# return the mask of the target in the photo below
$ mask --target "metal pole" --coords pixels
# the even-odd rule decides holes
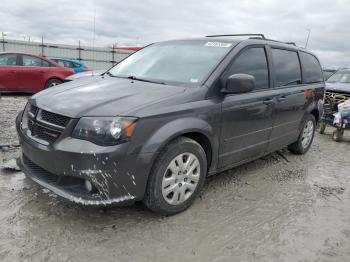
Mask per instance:
[[[79,43],[78,54],[78,59],[81,60],[81,43],[79,39]]]
[[[112,49],[112,61],[111,59],[112,63],[112,66],[114,66],[115,62],[115,46],[113,42]]]
[[[309,39],[311,33],[311,29],[308,29],[308,33],[306,42],[305,46],[305,50],[306,49],[308,45]]]
[[[40,55],[44,56],[44,44],[43,35],[42,37],[42,41],[41,45],[42,49],[41,53],[43,53]]]
[[[2,32],[2,42],[3,50],[1,51],[5,52],[5,34],[6,33]]]

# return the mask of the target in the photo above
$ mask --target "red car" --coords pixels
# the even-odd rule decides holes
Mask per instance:
[[[72,69],[66,68],[54,62],[43,57],[22,53],[6,52],[4,53],[0,53],[0,92],[19,92],[34,93],[50,87],[54,86],[63,82],[63,79],[75,73]]]

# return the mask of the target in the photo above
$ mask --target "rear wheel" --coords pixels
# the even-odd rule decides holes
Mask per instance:
[[[172,215],[183,211],[191,205],[200,191],[204,183],[207,171],[207,166],[206,155],[202,147],[194,140],[184,137],[180,137],[169,144],[164,148],[155,162],[154,166],[150,175],[144,202],[148,208],[155,212],[165,215]]]
[[[326,124],[322,122],[321,124],[320,122],[319,132],[320,134],[324,134],[326,128]]]
[[[298,154],[302,154],[306,153],[309,149],[312,143],[314,136],[315,131],[316,123],[314,116],[310,114],[311,115],[308,115],[304,121],[303,127],[300,133],[297,141],[287,147],[293,153]]]
[[[52,87],[53,87],[62,83],[62,81],[58,79],[52,79],[48,81],[47,82],[45,85],[45,89]]]
[[[336,129],[338,130],[335,130],[332,134],[332,139],[337,142],[341,141],[343,136],[344,131],[340,130]]]

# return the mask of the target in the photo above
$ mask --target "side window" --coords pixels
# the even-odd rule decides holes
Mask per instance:
[[[74,68],[74,64],[70,61],[65,61],[66,65],[65,67],[72,68]]]
[[[313,55],[302,52],[300,52],[300,57],[302,65],[303,73],[305,81],[307,84],[314,83],[322,82],[324,81],[322,69],[318,61]]]
[[[65,67],[65,64],[63,60],[55,60],[55,62],[64,67]]]
[[[45,61],[39,58],[25,55],[22,56],[23,66],[34,67],[50,66],[48,64],[46,61]],[[44,62],[47,63],[47,65],[43,65]]]
[[[275,86],[277,87],[284,86],[301,84],[301,72],[299,60],[297,52],[279,49],[271,49],[273,61],[275,72]]]
[[[0,66],[16,66],[17,64],[17,55],[15,54],[2,54],[4,55],[0,55]]]
[[[80,68],[81,66],[81,65],[77,63],[73,63],[74,68]]]
[[[52,67],[52,65],[48,62],[44,60],[42,60],[42,67]]]
[[[228,71],[226,73],[226,77],[235,74],[247,74],[251,75],[255,77],[255,89],[264,89],[269,88],[269,81],[268,68],[265,50],[263,47],[254,47],[243,51],[233,62],[229,67]]]

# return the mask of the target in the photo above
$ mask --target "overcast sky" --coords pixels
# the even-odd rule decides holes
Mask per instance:
[[[110,46],[114,43],[125,45],[145,44],[156,41],[188,37],[195,37],[210,34],[235,33],[264,33],[267,37],[284,41],[296,42],[299,46],[304,46],[307,38],[307,30],[312,29],[308,47],[318,55],[324,67],[350,67],[350,0],[306,0],[302,1],[290,0],[218,0],[214,1],[206,0],[138,0],[108,0],[104,1],[76,0],[61,1],[45,0],[2,0],[0,11],[0,32],[6,32],[8,38],[27,39],[29,35],[33,39],[40,39],[43,34],[45,40],[56,43],[75,44],[80,40],[86,45],[92,45],[93,39],[93,25],[94,15],[96,11],[95,28],[95,46]]]

